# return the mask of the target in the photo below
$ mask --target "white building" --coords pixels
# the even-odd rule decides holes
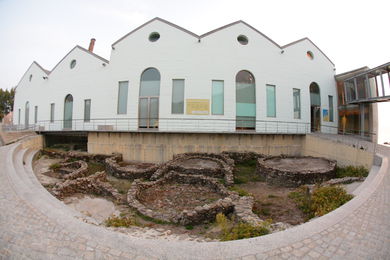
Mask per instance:
[[[222,132],[233,132],[237,130],[249,130],[263,133],[306,133],[309,129],[337,132],[337,95],[334,74],[334,65],[324,53],[306,37],[282,47],[254,28],[242,21],[235,22],[199,36],[176,25],[159,18],[155,18],[139,27],[112,44],[111,56],[109,61],[93,53],[93,41],[89,50],[76,46],[49,72],[34,61],[17,85],[14,107],[14,123],[22,126],[31,125],[45,131],[62,130],[140,131],[149,128],[161,131]]]

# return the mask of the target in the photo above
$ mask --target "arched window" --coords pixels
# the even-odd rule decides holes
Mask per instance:
[[[70,94],[69,94],[65,97],[64,108],[64,126],[62,126],[66,129],[72,129],[72,123],[73,105],[73,96]]]
[[[139,128],[158,128],[159,110],[160,81],[161,77],[159,71],[154,68],[148,68],[142,73],[141,78],[139,97]]]
[[[25,128],[27,129],[29,126],[29,104],[28,100],[25,104]]]
[[[321,104],[320,89],[317,83],[313,82],[310,85],[310,103],[311,127],[311,131],[313,132],[318,131],[320,130],[321,122]]]
[[[243,69],[242,71],[238,72],[236,76],[236,129],[255,129],[256,113],[256,106],[255,79],[252,73]]]

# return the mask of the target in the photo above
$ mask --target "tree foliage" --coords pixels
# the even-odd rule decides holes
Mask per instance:
[[[10,112],[13,111],[14,100],[15,92],[15,88],[13,88],[10,90],[4,90],[0,88],[0,120],[6,115]]]

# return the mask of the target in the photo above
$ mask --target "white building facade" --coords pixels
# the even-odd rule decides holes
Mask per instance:
[[[160,18],[155,18],[134,30],[114,43],[109,61],[79,46],[74,47],[51,71],[45,71],[36,61],[31,65],[17,86],[14,107],[14,123],[22,127],[31,126],[40,131],[138,131],[151,130],[173,132],[227,132],[246,131],[262,133],[306,133],[312,131],[337,132],[337,96],[334,65],[319,48],[306,38],[281,47],[245,22],[238,21],[199,36]]]

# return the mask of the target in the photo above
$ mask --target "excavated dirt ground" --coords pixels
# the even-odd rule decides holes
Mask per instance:
[[[284,171],[284,170],[293,171],[316,171],[329,170],[330,168],[329,163],[327,160],[320,158],[272,158],[274,159],[269,159],[264,161],[267,166],[270,166],[276,169]]]
[[[223,197],[209,188],[199,185],[185,184],[171,183],[167,183],[162,185],[154,186],[143,191],[140,195],[139,199],[141,203],[152,209],[156,211],[163,212],[174,212],[178,213],[184,210],[188,210],[193,209],[197,206],[201,206],[207,204],[209,204]]]
[[[180,161],[178,164],[183,167],[186,168],[211,168],[215,169],[219,167],[218,163],[214,161],[210,160],[202,159],[187,159],[189,160]]]
[[[303,213],[297,207],[295,203],[292,199],[288,198],[288,194],[296,189],[288,188],[271,186],[264,182],[249,182],[249,183],[237,185],[239,187],[252,194],[255,200],[253,211],[262,219],[272,219],[273,222],[283,222],[288,223],[292,225],[297,225],[305,222],[305,217]]]

